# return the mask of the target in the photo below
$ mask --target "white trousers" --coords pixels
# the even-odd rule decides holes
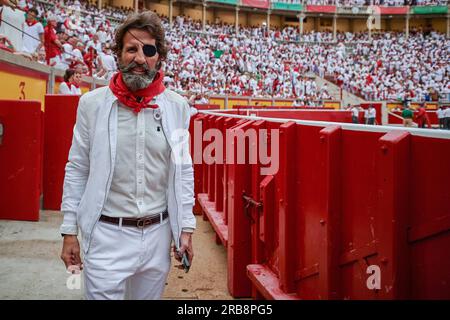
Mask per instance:
[[[84,259],[85,299],[118,300],[129,299],[138,300],[161,299],[164,289],[171,262],[170,257],[170,248],[172,236],[169,219],[165,219],[161,224],[156,224],[143,229],[133,227],[116,225],[101,221],[97,223],[91,236],[91,244],[88,252]]]

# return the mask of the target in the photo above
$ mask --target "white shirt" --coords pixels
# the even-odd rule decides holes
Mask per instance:
[[[359,115],[359,109],[357,107],[353,107],[351,108],[352,116],[354,117],[358,117]]]
[[[76,95],[82,95],[81,88],[77,88],[77,87],[71,84],[69,87],[66,82],[62,82],[59,87],[58,92],[58,94],[62,94],[71,95],[71,94]]]
[[[35,53],[37,48],[41,42],[40,41],[40,35],[44,33],[44,29],[41,23],[39,22],[30,27],[30,26],[25,22],[23,26],[23,31],[25,32],[23,35],[23,47],[22,51],[33,54],[34,53]],[[37,39],[39,40],[34,40]]]
[[[25,12],[21,10],[17,9],[14,10],[7,6],[2,6],[2,19],[15,27],[20,30],[23,30],[23,25],[25,21]],[[5,23],[0,23],[0,33],[6,36],[10,40],[16,51],[22,51],[23,45],[23,34],[14,28],[9,25]]]
[[[159,109],[143,109],[136,115],[133,110],[119,103],[118,114],[117,153],[110,191],[102,212],[105,216],[136,218],[164,212],[167,208],[167,192],[169,176],[170,148],[163,131],[160,119],[156,119],[154,114],[160,113]]]
[[[71,87],[68,86],[66,82],[62,82],[59,87],[58,92],[58,94],[72,94]]]
[[[117,70],[117,66],[115,60],[113,56],[109,54],[102,54],[104,55],[100,55],[102,63],[103,66],[105,70],[114,72],[115,71]]]
[[[75,48],[72,52],[73,58],[78,58],[79,61],[82,62],[84,61],[83,56],[81,52],[78,48]]]
[[[105,43],[107,40],[107,33],[104,31],[98,31],[97,34],[98,37],[100,42],[103,43]]]
[[[75,85],[71,85],[71,93],[75,95],[81,95],[82,93],[81,88],[77,88]]]
[[[68,43],[64,43],[63,45],[64,51],[62,57],[62,63],[67,66],[68,69],[72,59],[72,55],[73,47],[72,45]]]
[[[438,119],[441,119],[445,117],[444,114],[445,114],[445,110],[441,109],[438,109],[436,112]]]
[[[367,118],[375,118],[376,116],[376,110],[375,108],[372,108],[368,109],[368,114]]]

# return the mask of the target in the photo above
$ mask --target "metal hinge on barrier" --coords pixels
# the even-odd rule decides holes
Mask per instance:
[[[2,145],[3,139],[4,130],[3,125],[4,124],[0,123],[0,145]]]
[[[244,209],[245,215],[249,218],[250,218],[252,222],[256,222],[255,221],[249,212],[250,205],[258,209],[262,209],[263,205],[263,203],[255,200],[249,196],[246,195],[244,190],[242,197],[245,202]]]

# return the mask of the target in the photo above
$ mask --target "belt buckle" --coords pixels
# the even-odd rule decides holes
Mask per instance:
[[[142,229],[146,226],[145,221],[146,223],[146,219],[139,219],[136,224],[137,228]]]

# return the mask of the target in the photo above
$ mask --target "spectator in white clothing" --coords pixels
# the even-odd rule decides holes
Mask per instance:
[[[80,83],[81,85],[81,79],[82,77],[80,72],[76,71],[73,69],[68,69],[65,71],[64,78],[64,82],[61,83],[59,87],[58,94],[74,95],[81,94]]]
[[[26,20],[23,25],[23,32],[24,30],[23,39],[23,47],[22,51],[33,55],[38,52],[43,45],[44,41],[44,29],[42,24],[37,20],[38,12],[35,8],[31,8],[27,14]]]
[[[358,106],[354,105],[350,110],[352,114],[352,121],[353,123],[358,124],[359,122],[359,113],[361,109]]]
[[[436,112],[439,123],[439,129],[444,129],[445,127],[445,120],[444,116],[445,110],[444,111],[443,106],[440,106]]]
[[[367,112],[367,124],[369,125],[373,125],[375,124],[376,114],[376,109],[372,106],[374,105],[369,105]]]
[[[450,106],[447,106],[444,111],[444,129],[450,130]]]

